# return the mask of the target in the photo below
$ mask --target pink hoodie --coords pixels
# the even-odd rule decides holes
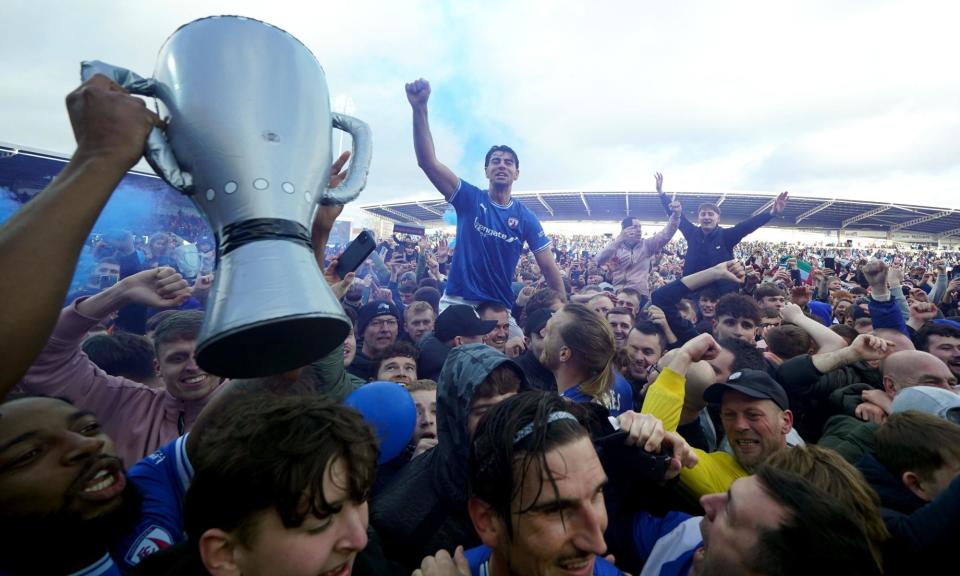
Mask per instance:
[[[78,313],[75,302],[63,309],[52,336],[17,387],[24,393],[68,398],[76,407],[94,412],[106,433],[113,439],[117,454],[128,467],[192,428],[198,414],[219,388],[202,398],[193,400],[179,400],[164,389],[154,389],[128,379],[109,375],[97,367],[81,350],[80,346],[86,334],[99,320]]]

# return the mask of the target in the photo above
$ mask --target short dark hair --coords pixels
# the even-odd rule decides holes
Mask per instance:
[[[643,334],[657,336],[661,348],[661,352],[664,353],[667,351],[668,344],[663,328],[649,320],[639,319],[635,323],[633,329]]]
[[[159,323],[178,312],[178,310],[163,310],[149,317],[146,322],[145,327],[145,332],[147,333],[154,332]]]
[[[349,319],[351,323],[351,330],[355,332],[358,316],[355,308],[351,306],[344,306],[343,309],[345,314]]]
[[[708,203],[703,203],[698,206],[697,213],[698,213],[706,209],[716,212],[719,216],[721,213],[720,207],[716,204],[707,202]]]
[[[927,321],[917,332],[914,339],[915,345],[917,350],[929,352],[930,343],[929,338],[933,336],[960,338],[960,330],[946,323],[937,323]]]
[[[634,221],[639,220],[639,218],[631,216],[628,216],[621,221],[621,228],[624,229],[634,225]]]
[[[120,266],[120,263],[118,259],[112,256],[102,256],[96,259],[96,265],[105,264]]]
[[[198,338],[203,321],[204,315],[202,311],[194,310],[178,311],[159,322],[154,332],[153,339],[155,350],[159,359],[159,352],[161,344],[166,344],[183,341],[194,341]]]
[[[806,353],[810,352],[813,342],[809,335],[803,330],[797,326],[792,324],[784,324],[780,326],[772,328],[766,332],[765,341],[770,351],[783,360],[787,360]]]
[[[496,313],[509,312],[509,310],[502,304],[498,302],[485,301],[477,305],[476,308],[477,313],[482,317],[485,312],[490,311]]]
[[[780,287],[773,283],[769,282],[765,282],[756,287],[754,294],[755,300],[760,301],[766,297],[775,297],[780,296],[786,298],[786,294]]]
[[[418,288],[417,284],[413,282],[404,282],[398,287],[398,292],[402,294],[414,294]]]
[[[626,294],[631,296],[635,296],[638,300],[642,300],[642,294],[637,289],[630,287],[623,287],[616,291],[616,295],[622,294]]]
[[[524,385],[524,381],[522,373],[517,365],[511,361],[507,361],[501,363],[488,373],[486,377],[476,388],[471,401],[478,398],[489,398],[511,392],[519,391]]]
[[[506,145],[493,145],[485,155],[484,167],[486,168],[489,164],[490,160],[492,156],[495,152],[506,152],[512,155],[516,166],[519,170],[519,160],[517,155],[515,151],[510,147]]]
[[[513,539],[512,504],[515,495],[520,495],[527,474],[545,474],[556,492],[556,480],[546,462],[546,454],[555,448],[569,444],[589,435],[586,427],[582,424],[584,412],[579,405],[569,402],[554,392],[528,391],[500,402],[481,418],[470,449],[468,469],[471,495],[488,504],[505,521],[508,537]],[[539,497],[539,493],[531,502],[519,502],[519,514],[530,510]],[[574,418],[551,419],[551,415],[564,412],[571,414]],[[531,431],[518,439],[518,434],[528,426]],[[537,463],[540,470],[530,470],[532,463]]]
[[[402,340],[398,340],[384,350],[377,361],[377,367],[376,372],[378,373],[385,361],[390,358],[403,357],[410,358],[416,362],[419,356],[419,351],[415,346],[408,342]]]
[[[521,328],[525,329],[527,320],[535,311],[542,309],[549,309],[555,301],[562,300],[559,292],[549,287],[545,287],[537,290],[533,293],[524,306],[519,322],[521,324]]]
[[[755,300],[745,295],[733,293],[729,293],[722,296],[716,305],[715,316],[718,319],[723,316],[728,316],[734,318],[744,318],[752,320],[756,324],[760,324],[760,310]]]
[[[528,316],[537,310],[550,308],[555,301],[562,300],[560,293],[552,288],[545,287],[539,289],[532,294],[525,305],[524,312]]]
[[[942,418],[917,411],[908,411],[892,414],[875,432],[875,457],[899,479],[905,471],[912,471],[921,477],[928,478],[938,469],[946,464],[945,456],[951,455],[953,459],[960,460],[960,426]]]
[[[418,288],[431,288],[439,290],[439,284],[437,280],[433,278],[427,277],[423,277],[417,284]]]
[[[731,368],[731,374],[746,369],[765,371],[766,365],[764,357],[762,353],[756,346],[737,338],[726,337],[718,339],[718,344],[723,348],[729,351],[735,356]]]
[[[698,300],[705,299],[715,301],[719,300],[720,295],[716,287],[709,286],[704,288],[697,292],[697,296]]]
[[[94,364],[108,374],[143,383],[156,376],[155,362],[156,358],[154,347],[146,337],[140,335],[123,332],[116,332],[112,334],[95,334],[83,341],[81,348]]]
[[[415,301],[423,301],[429,303],[434,310],[435,315],[439,315],[439,303],[441,295],[437,288],[427,286],[423,286],[415,291],[413,299]]]
[[[864,528],[836,498],[799,475],[762,464],[755,473],[763,490],[788,511],[788,515],[776,529],[760,529],[752,557],[747,560],[748,567],[755,573],[784,576],[813,574],[829,566],[829,573],[856,575],[881,575]]]
[[[848,345],[859,335],[855,328],[846,324],[832,324],[830,329],[845,339]]]
[[[632,322],[634,319],[634,313],[630,309],[623,307],[615,307],[606,312],[606,316],[609,320],[609,315],[613,314],[626,315],[630,317]]]
[[[378,455],[377,440],[372,429],[356,411],[322,395],[284,396],[255,394],[238,398],[222,407],[215,427],[206,430],[195,452],[203,455],[194,462],[195,474],[185,498],[184,511],[184,527],[188,535],[191,552],[196,553],[199,537],[211,527],[235,533],[241,543],[248,545],[255,539],[256,520],[262,511],[275,509],[285,527],[299,527],[310,514],[324,516],[338,511],[325,498],[322,488],[328,467],[335,459],[344,463],[348,473],[346,489],[352,501],[361,502],[366,500],[373,485]]]

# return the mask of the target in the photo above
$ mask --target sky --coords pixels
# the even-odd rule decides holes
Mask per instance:
[[[410,109],[403,84],[423,76],[431,82],[430,117],[439,159],[464,179],[483,186],[483,153],[493,144],[509,144],[520,153],[521,174],[513,190],[653,190],[653,172],[662,171],[667,191],[776,193],[788,189],[792,195],[860,199],[960,208],[960,77],[955,60],[960,52],[960,2],[835,1],[772,2],[708,1],[458,1],[352,0],[348,2],[212,1],[4,0],[0,5],[4,50],[0,50],[0,141],[65,154],[75,148],[63,99],[79,82],[79,61],[96,58],[150,76],[162,42],[180,25],[207,15],[239,14],[267,21],[290,32],[311,49],[325,69],[332,102],[351,101],[353,114],[368,123],[373,131],[374,153],[367,189],[344,214],[356,217],[359,205],[438,197],[414,161]]]

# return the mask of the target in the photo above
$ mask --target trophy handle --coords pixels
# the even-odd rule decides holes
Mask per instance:
[[[372,139],[370,129],[366,123],[354,117],[338,113],[332,113],[331,117],[333,126],[352,135],[352,153],[347,178],[336,188],[323,190],[320,201],[321,204],[345,204],[355,199],[365,187],[372,155]]]
[[[162,129],[154,127],[148,136],[145,144],[144,157],[156,173],[172,187],[186,195],[193,195],[194,188],[192,175],[182,170]],[[152,78],[144,78],[129,70],[98,61],[82,61],[81,66],[81,80],[85,82],[96,74],[101,74],[112,80],[132,94],[155,97],[157,84]]]

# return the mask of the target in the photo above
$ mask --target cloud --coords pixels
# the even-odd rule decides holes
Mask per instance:
[[[180,24],[208,14],[240,13],[271,22],[300,38],[324,66],[332,97],[350,96],[356,116],[370,123],[374,133],[374,158],[368,186],[358,204],[438,197],[414,161],[409,111],[402,84],[422,76],[433,83],[430,113],[439,158],[465,179],[483,184],[482,155],[491,144],[508,143],[520,152],[522,170],[517,189],[652,189],[652,172],[664,171],[668,186],[678,190],[773,192],[788,188],[798,194],[868,198],[908,190],[912,203],[955,204],[960,175],[955,167],[960,80],[953,72],[960,39],[954,30],[960,6],[950,2],[910,3],[894,1],[839,3],[820,0],[798,3],[692,1],[681,3],[538,1],[395,2],[360,0],[348,3],[168,2],[160,9],[152,5],[101,0],[81,4],[37,0],[5,3],[6,43],[21,49],[0,54],[5,71],[0,110],[1,140],[68,153],[74,146],[62,99],[77,84],[79,59],[97,58],[150,74],[159,46]]]

